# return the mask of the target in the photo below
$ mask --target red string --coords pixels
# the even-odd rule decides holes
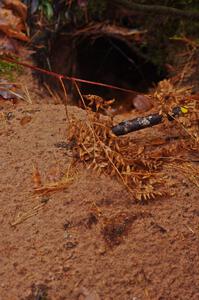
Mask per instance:
[[[52,76],[59,78],[64,79],[71,81],[74,81],[82,83],[86,83],[92,85],[100,86],[108,88],[122,91],[135,94],[136,93],[137,93],[136,91],[129,89],[122,88],[114,85],[106,84],[101,82],[97,82],[88,80],[86,80],[74,77],[70,77],[66,75],[64,75],[51,71],[46,70],[36,66],[31,65],[27,63],[17,61],[11,58],[5,57],[1,57],[0,59],[5,61],[17,64],[40,72]]]

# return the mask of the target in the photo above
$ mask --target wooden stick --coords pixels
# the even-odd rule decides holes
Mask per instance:
[[[163,123],[162,122],[164,118],[162,114],[156,113],[144,117],[140,117],[130,120],[128,120],[124,121],[113,127],[112,128],[112,132],[116,135],[118,136],[127,134],[128,133],[140,130],[145,128],[152,127],[161,123]],[[182,115],[182,111],[181,107],[175,107],[174,109],[173,107],[172,114],[167,114],[167,118],[169,121],[173,121],[175,118],[175,117],[180,115],[181,113]]]

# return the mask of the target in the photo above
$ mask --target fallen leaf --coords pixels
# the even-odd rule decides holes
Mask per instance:
[[[1,33],[0,34],[0,55],[6,54],[10,54],[18,52],[17,51],[16,45],[14,43],[12,39],[8,38],[5,34]]]
[[[19,0],[4,0],[3,2],[6,8],[10,9],[15,13],[19,15],[23,20],[24,21],[26,20],[27,16],[27,6]]]
[[[47,181],[50,182],[56,182],[60,180],[62,176],[61,170],[60,169],[58,165],[54,164],[49,168],[47,176]]]
[[[4,6],[0,8],[0,31],[4,33],[6,36],[24,41],[28,41],[28,38],[24,32],[26,31],[25,23],[26,15],[26,6],[19,1],[20,0],[9,1],[11,0],[6,0],[3,2]]]
[[[75,295],[77,298],[75,299],[80,300],[100,300],[100,298],[98,294],[94,291],[89,291],[87,288],[83,287],[78,289],[75,291]]]
[[[150,110],[153,106],[151,100],[147,97],[143,95],[139,95],[139,94],[134,98],[133,99],[133,106],[134,106],[136,110],[141,111],[146,111]]]
[[[20,121],[20,125],[24,126],[25,125],[29,123],[32,119],[32,117],[30,116],[24,116]]]
[[[13,96],[13,93],[9,90],[13,88],[13,84],[10,84],[7,80],[1,79],[0,80],[0,96],[5,99],[8,100],[12,99],[16,96]]]
[[[41,187],[42,182],[40,173],[38,167],[39,166],[33,165],[33,170],[32,177],[34,185],[34,188],[38,188]]]

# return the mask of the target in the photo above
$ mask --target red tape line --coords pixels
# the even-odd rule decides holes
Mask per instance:
[[[11,58],[3,57],[0,58],[0,59],[5,61],[17,64],[40,72],[52,76],[56,77],[60,79],[65,79],[70,81],[74,81],[82,83],[86,83],[92,85],[100,86],[108,88],[122,91],[135,94],[136,93],[137,95],[137,92],[133,90],[127,89],[122,88],[117,86],[112,85],[103,83],[101,82],[96,82],[88,80],[86,80],[74,77],[71,77],[64,75],[51,71],[46,70],[36,66],[31,65],[27,63],[17,61]]]

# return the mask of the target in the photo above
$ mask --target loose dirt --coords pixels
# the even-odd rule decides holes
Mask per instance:
[[[17,105],[1,102],[0,136],[1,140],[0,155],[0,254],[0,299],[18,299],[93,300],[171,300],[176,299],[199,300],[199,206],[198,187],[179,171],[166,171],[172,179],[171,195],[157,198],[144,204],[135,202],[124,186],[115,179],[104,175],[99,175],[82,165],[72,174],[73,179],[66,188],[49,195],[39,196],[34,193],[34,174],[36,167],[43,182],[59,180],[71,164],[71,151],[66,139],[68,125],[63,104],[54,105],[40,98],[36,103],[28,104],[21,101]],[[80,119],[85,113],[77,107],[69,107],[69,114]],[[195,166],[199,163],[194,161]]]

